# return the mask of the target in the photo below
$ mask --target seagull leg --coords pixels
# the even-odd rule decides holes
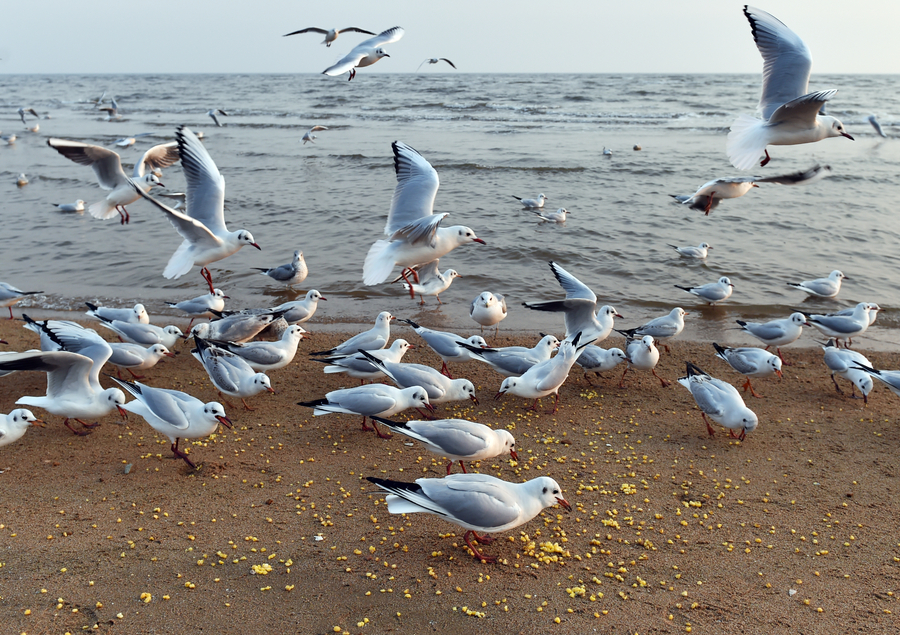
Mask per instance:
[[[363,416],[362,423],[362,430],[367,431],[372,431],[373,429],[366,425],[367,416]]]
[[[658,379],[660,380],[662,387],[667,387],[671,385],[671,382],[662,378],[656,373],[655,369],[651,369],[652,374]]]
[[[191,461],[185,453],[178,449],[178,445],[181,438],[176,438],[175,442],[172,444],[171,448],[175,456],[182,459],[193,469],[197,469],[195,464]]]
[[[80,420],[74,419],[84,426],[84,429],[76,430],[73,426],[69,424],[69,418],[64,419],[64,425],[70,429],[75,435],[80,436],[85,436],[92,433],[93,431],[91,428],[95,427],[100,424],[87,424]]]
[[[837,392],[840,394],[843,394],[843,392],[840,388],[835,378],[834,374],[832,374],[831,377]]]
[[[474,535],[477,542],[482,542],[474,531],[470,530],[464,534],[464,540],[472,551],[476,559],[483,561],[492,563],[496,562],[497,558],[492,556],[487,556],[481,553],[472,543],[470,538],[470,534]]]
[[[551,411],[547,411],[548,414],[555,414],[558,412],[559,396],[558,392],[556,392],[555,395],[555,402],[554,409]]]
[[[407,284],[411,299],[415,299],[415,292],[413,289],[413,285],[407,277],[407,271],[412,271],[405,267],[401,272],[401,276]],[[424,304],[424,299],[421,303]]]
[[[446,363],[446,361],[443,361],[442,366],[441,373],[447,376],[448,378],[453,379],[453,377]]]
[[[428,420],[435,420],[435,417],[432,416],[427,413],[423,412],[420,408],[415,408],[416,410],[420,415]]]
[[[713,198],[715,194],[715,191],[714,191],[710,193],[710,194],[707,198],[707,202],[705,208],[705,215],[709,215],[713,201]]]
[[[257,409],[251,407],[245,402],[244,398],[241,398],[242,403],[244,407],[247,411],[254,411]]]
[[[425,305],[424,295],[423,297],[420,293],[420,300],[419,305]]]
[[[9,308],[9,312],[10,316],[9,319],[12,320],[14,319],[12,310],[12,306],[11,305],[7,308]]]
[[[624,379],[626,375],[630,368],[630,367],[626,366],[625,371],[624,371],[619,383],[619,388],[624,388]]]
[[[134,380],[143,380],[147,377],[137,375],[132,371],[130,369],[126,369],[132,376]]]
[[[374,420],[373,419],[372,423],[374,430],[378,436],[378,437],[383,439],[387,439],[391,438],[391,435],[388,435],[381,432]]]
[[[201,275],[206,281],[209,287],[210,293],[214,293],[215,291],[212,280],[211,274],[206,266],[201,269]]]
[[[218,393],[220,398],[224,402],[227,407],[232,408],[232,409],[236,407],[226,399],[222,392],[217,390]]]
[[[458,462],[463,472],[464,473],[468,473],[462,460],[458,460]]]
[[[446,470],[446,474],[449,475],[451,474],[451,469],[453,464],[453,460],[451,460],[447,465]]]
[[[770,162],[771,158],[767,150],[768,149],[764,149],[765,155],[765,159],[761,160],[760,167],[764,167],[766,165]]]
[[[188,329],[190,330],[191,327],[193,322],[196,318],[197,317],[192,317],[189,323]]]
[[[739,441],[744,441],[744,440],[746,436],[746,429],[742,429],[742,430],[741,434],[737,437]]]
[[[594,386],[590,379],[589,374],[586,370],[584,373],[584,378],[587,383],[592,386]]]
[[[436,298],[438,302],[438,304],[443,304],[443,303],[440,299],[439,294],[436,294]]]
[[[537,406],[539,399],[540,398],[536,398],[530,408],[530,410],[536,411],[538,410]]]
[[[777,353],[783,364],[783,365],[787,366],[791,366],[793,364],[785,360],[780,350],[780,347],[776,347],[776,349]]]
[[[745,393],[749,389],[752,396],[757,398],[761,398],[761,396],[755,392],[753,388],[749,377],[747,377],[746,382],[742,386]]]
[[[714,437],[715,435],[714,431],[709,422],[707,418],[705,413],[701,412],[701,414],[705,423],[710,437]]]

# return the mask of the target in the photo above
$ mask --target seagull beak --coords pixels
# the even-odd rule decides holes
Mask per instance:
[[[689,315],[690,313],[686,311],[684,311],[683,315]]]
[[[327,298],[320,296],[319,300],[327,301]]]
[[[497,392],[494,398],[494,400],[497,400],[501,398],[505,393],[505,391],[501,391]]]
[[[475,405],[479,405],[479,401],[477,397],[473,394],[474,395],[470,395],[470,400],[473,401]]]
[[[624,316],[616,312],[615,317],[622,319],[624,319]]]
[[[390,55],[386,53],[384,53],[384,57],[390,57]]]
[[[758,184],[754,183],[753,184],[752,182],[751,187],[757,187],[757,188],[759,187]]]
[[[514,450],[510,450],[510,454],[512,458],[516,461],[520,460],[518,458],[517,452]]]
[[[415,345],[410,343],[408,346],[409,349],[413,349],[418,348]]]
[[[223,299],[230,299],[230,296],[224,295],[223,294]]]
[[[845,280],[849,280],[850,278],[847,276],[843,276],[841,277]]]
[[[840,132],[841,136],[845,137],[851,140],[856,140],[851,135],[845,132]]]
[[[560,498],[556,498],[558,504],[559,504],[564,507],[567,511],[571,511],[571,505],[564,499]]]
[[[171,352],[167,352],[163,354],[168,357],[174,358],[176,357],[176,353]]]
[[[119,413],[123,418],[127,419],[127,411],[125,411],[122,407],[117,404],[116,407]]]
[[[425,406],[430,412],[434,412],[435,410],[435,406],[429,403],[426,403]]]
[[[232,428],[232,424],[231,420],[227,417],[225,416],[217,415],[216,418],[221,424],[227,426],[225,427]]]
[[[0,339],[0,344],[8,344],[8,342],[4,340]]]
[[[256,249],[261,250],[261,248],[258,244],[254,242],[255,243],[249,243],[256,248]]]
[[[781,370],[779,369],[778,369],[774,372],[780,377],[778,378],[783,378],[783,374]]]
[[[38,419],[36,419],[30,423],[32,424],[30,425],[41,427],[46,427],[43,421]]]
[[[476,237],[476,238],[473,239],[473,241],[481,244],[486,244],[484,240],[481,239]]]
[[[277,394],[275,390],[270,386],[268,388],[267,386],[267,391],[273,394]]]

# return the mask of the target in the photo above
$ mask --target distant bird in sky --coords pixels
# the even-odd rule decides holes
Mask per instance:
[[[221,124],[216,115],[229,116],[228,113],[221,109],[210,109],[207,114],[215,123],[217,127],[222,127],[222,122]]]
[[[869,123],[870,123],[878,135],[883,138],[887,138],[887,136],[882,129],[882,128],[875,115],[870,115],[868,118]]]
[[[328,130],[328,128],[323,126],[316,125],[312,127],[303,135],[302,140],[304,145],[308,142],[314,143],[314,140],[318,137],[312,133],[314,132]]]
[[[423,61],[417,68],[416,72],[418,72],[422,66],[427,63],[432,65],[437,64],[441,61],[443,61],[450,65],[450,66],[456,70],[457,68],[453,62],[446,58],[430,58]]]
[[[325,70],[322,73],[333,77],[347,72],[351,73],[348,81],[355,77],[356,69],[372,65],[382,58],[389,56],[382,47],[387,44],[398,41],[404,35],[404,29],[400,27],[393,27],[372,38],[367,39],[354,48],[345,56],[335,64]]]
[[[377,35],[373,32],[356,27],[349,27],[341,29],[334,29],[328,30],[315,27],[310,27],[286,34],[282,37],[294,36],[293,35],[309,33],[318,33],[326,36],[322,43],[329,47],[338,37],[341,33],[350,32],[354,32],[371,35]]]
[[[17,111],[17,112],[21,119],[23,124],[27,126],[27,123],[25,115],[30,114],[36,118],[40,118],[37,112],[31,107],[27,108],[21,106]]]

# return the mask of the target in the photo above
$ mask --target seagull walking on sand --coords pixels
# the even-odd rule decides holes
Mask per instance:
[[[220,348],[195,335],[194,339],[197,347],[190,352],[202,364],[215,388],[222,394],[240,398],[246,410],[251,411],[256,409],[247,405],[245,398],[255,395],[263,391],[275,392],[267,375],[256,371],[241,357],[227,350]]]
[[[148,324],[125,322],[115,320],[109,321],[101,318],[101,325],[115,332],[119,337],[125,341],[146,346],[151,346],[155,344],[161,344],[169,348],[173,348],[178,339],[184,337],[183,333],[177,326],[171,325],[164,327]]]
[[[367,331],[357,334],[335,347],[327,350],[309,353],[314,356],[322,356],[335,359],[355,354],[360,350],[372,351],[384,348],[390,339],[390,325],[394,317],[389,311],[382,311],[377,316],[373,327]]]
[[[799,312],[794,312],[788,318],[772,320],[765,323],[759,323],[736,320],[741,329],[765,344],[766,351],[771,346],[775,346],[778,356],[784,365],[791,365],[784,358],[779,347],[795,342],[800,336],[804,326],[810,326],[804,314]]]
[[[222,405],[217,402],[204,403],[188,394],[179,391],[155,388],[136,382],[131,382],[115,379],[119,384],[136,399],[124,405],[123,408],[142,417],[153,429],[169,438],[173,454],[182,459],[192,468],[197,469],[186,453],[178,449],[180,439],[194,439],[206,437],[214,433],[220,424],[230,428],[233,426]]]
[[[298,402],[298,405],[313,408],[314,417],[334,413],[354,414],[363,416],[362,430],[373,430],[366,425],[366,420],[369,416],[374,415],[387,418],[409,408],[424,408],[434,411],[423,388],[417,386],[401,389],[388,385],[375,383],[353,388],[332,391],[326,394],[324,398],[308,402]],[[380,438],[390,437],[381,433],[373,422],[374,429]]]
[[[448,63],[455,71],[457,68],[453,62],[446,58],[429,58],[420,63],[416,70],[417,73],[425,63],[432,65],[437,64],[442,61]]]
[[[667,315],[658,317],[653,319],[639,327],[628,329],[615,329],[620,333],[624,335],[628,338],[634,338],[649,335],[653,337],[655,342],[663,344],[668,354],[669,348],[665,342],[679,335],[684,330],[684,316],[689,314],[680,307],[675,307]]]
[[[190,336],[198,336],[204,340],[225,341],[236,343],[243,343],[251,340],[281,317],[278,312],[270,311],[266,313],[251,313],[235,312],[210,322],[196,325],[190,331]],[[218,312],[213,311],[213,315],[220,316]]]
[[[343,373],[359,380],[362,385],[368,380],[379,380],[386,376],[385,372],[379,367],[373,364],[369,359],[386,360],[392,363],[398,363],[409,349],[415,347],[404,339],[396,339],[390,347],[369,351],[361,350],[357,353],[336,359],[330,359],[312,358],[316,361],[327,364],[324,369],[325,374]]]
[[[461,343],[475,358],[485,362],[497,372],[507,377],[522,375],[534,366],[550,359],[553,353],[559,349],[560,343],[554,335],[544,335],[540,341],[532,348],[517,346],[495,348],[485,347],[479,347]]]
[[[604,349],[598,346],[591,344],[584,348],[576,362],[584,371],[585,380],[590,384],[592,384],[587,373],[592,372],[599,376],[602,372],[613,369],[620,363],[627,360],[625,353],[619,348]]]
[[[756,429],[758,425],[757,415],[745,405],[737,389],[731,384],[713,377],[703,371],[691,362],[687,362],[687,376],[678,379],[678,383],[690,391],[700,409],[710,437],[716,435],[709,422],[707,416],[729,430],[729,436],[743,441],[747,433]],[[739,437],[735,435],[734,430],[741,430]]]
[[[471,381],[463,378],[451,379],[434,369],[425,365],[395,362],[385,358],[380,358],[366,351],[360,351],[361,355],[389,378],[401,389],[418,386],[425,390],[432,405],[446,402],[470,400],[477,406],[479,402],[475,394],[475,388]]]
[[[851,315],[836,315],[832,316],[802,312],[806,317],[808,323],[829,338],[834,338],[839,348],[841,340],[846,340],[845,345],[852,342],[852,338],[863,334],[870,325],[869,316],[869,303],[861,302],[856,305]]]
[[[265,373],[285,367],[294,359],[298,346],[306,331],[300,325],[293,325],[286,329],[278,341],[253,341],[241,344],[230,342],[215,342],[217,346],[237,355],[245,360],[255,371]]]
[[[411,320],[405,319],[398,319],[398,321],[408,324],[443,361],[441,372],[452,379],[448,364],[469,361],[476,359],[475,354],[471,352],[465,344],[478,348],[486,348],[487,344],[481,336],[477,335],[465,339],[453,333],[430,329],[419,325]]]
[[[404,29],[400,27],[394,27],[364,41],[355,47],[351,51],[335,64],[326,69],[323,74],[330,76],[336,76],[347,72],[351,73],[348,81],[355,77],[357,68],[367,67],[375,63],[384,57],[391,57],[384,51],[383,46],[400,40],[404,33]]]
[[[108,362],[118,367],[117,375],[121,378],[121,368],[126,369],[135,380],[144,378],[135,374],[134,370],[146,370],[152,368],[164,357],[176,357],[163,344],[157,344],[147,347],[136,344],[124,342],[112,342],[108,345],[113,349]]]
[[[332,29],[328,30],[315,27],[309,27],[286,34],[282,37],[294,36],[293,35],[309,33],[317,33],[325,35],[325,39],[321,42],[327,46],[325,47],[330,47],[332,43],[336,40],[341,33],[350,32],[354,32],[372,35],[377,35],[373,32],[356,27],[349,27],[341,29]]]
[[[85,301],[85,303],[89,310],[84,313],[89,316],[93,317],[99,320],[109,322],[117,320],[122,322],[126,322],[138,324],[149,324],[150,321],[149,316],[143,304],[135,304],[133,308],[127,309],[119,309],[108,307],[101,307]]]
[[[158,201],[136,187],[136,191],[163,212],[184,240],[170,259],[163,273],[164,278],[176,279],[189,272],[194,265],[201,265],[201,274],[207,282],[210,292],[214,292],[212,278],[207,265],[228,257],[247,245],[261,249],[248,230],[229,231],[225,224],[224,211],[225,181],[205,147],[191,130],[185,126],[181,126],[176,130],[177,145],[187,181],[186,201],[188,210],[184,213],[175,210]]]
[[[271,309],[274,312],[283,312],[282,317],[290,324],[297,324],[306,322],[314,315],[317,309],[319,301],[328,301],[318,290],[312,289],[308,291],[303,300],[287,302]]]
[[[308,142],[315,143],[314,140],[318,137],[313,133],[315,132],[328,130],[328,128],[324,126],[315,125],[308,130],[302,137],[302,141],[304,145]]]
[[[788,283],[788,286],[797,288],[812,296],[827,298],[833,298],[837,296],[841,287],[842,280],[848,279],[840,270],[835,270],[830,273],[828,277],[805,281],[798,283]]]
[[[469,314],[471,318],[481,326],[482,333],[485,327],[495,326],[495,335],[499,333],[499,323],[506,317],[508,313],[504,295],[499,294],[495,294],[488,292],[483,292],[471,302]]]
[[[655,370],[659,360],[659,352],[655,345],[653,337],[646,335],[639,339],[629,337],[626,341],[625,355],[628,364],[619,381],[619,388],[624,388],[624,379],[627,374],[632,368],[636,370],[650,370],[653,375],[660,381],[663,388],[668,386],[672,383],[660,377]]]
[[[192,318],[188,326],[189,330],[194,320],[205,317],[210,318],[214,315],[212,311],[221,312],[224,310],[225,300],[230,298],[219,289],[214,289],[213,291],[191,299],[175,303],[171,302],[166,302],[166,304],[182,311]]]
[[[838,348],[833,340],[829,340],[823,347],[824,355],[823,360],[826,366],[831,372],[831,377],[836,390],[840,394],[844,394],[836,380],[835,375],[847,380],[851,385],[851,398],[858,398],[855,394],[855,388],[859,387],[865,403],[867,404],[867,397],[873,388],[873,376],[860,367],[873,367],[872,363],[862,354],[851,350]]]
[[[88,211],[93,217],[105,220],[114,217],[118,213],[122,224],[129,223],[130,217],[125,206],[137,201],[139,197],[156,185],[163,185],[152,169],[169,167],[179,160],[179,148],[177,142],[169,142],[151,147],[134,166],[132,177],[128,177],[123,170],[120,157],[116,152],[103,147],[64,139],[50,138],[46,143],[62,155],[78,164],[92,167],[101,188],[110,192],[105,199],[89,206]]]
[[[490,544],[494,538],[479,533],[508,531],[527,522],[536,516],[545,508],[558,504],[571,511],[571,506],[563,497],[558,483],[550,477],[539,477],[523,483],[510,483],[486,474],[454,474],[441,478],[419,478],[413,484],[372,477],[366,479],[389,493],[385,498],[390,513],[405,514],[423,512],[432,514],[466,529],[464,539],[476,559],[485,562],[497,562],[496,557],[483,554],[472,542],[473,537],[479,544]]]
[[[833,117],[819,114],[826,102],[836,94],[836,89],[807,93],[812,60],[809,50],[803,41],[790,29],[771,14],[745,5],[744,13],[750,24],[753,36],[764,62],[762,93],[758,108],[764,119],[742,114],[732,125],[726,144],[727,155],[736,168],[747,171],[764,155],[759,166],[764,166],[770,161],[767,145],[792,145],[816,142],[826,138],[841,136],[853,140],[839,120]]]
[[[747,378],[743,386],[745,392],[749,389],[752,396],[759,398],[760,396],[753,389],[750,378],[763,378],[775,375],[782,377],[782,360],[777,356],[755,347],[742,347],[738,348],[724,347],[714,342],[713,345],[716,351],[716,356],[726,362],[737,372],[742,374]]]

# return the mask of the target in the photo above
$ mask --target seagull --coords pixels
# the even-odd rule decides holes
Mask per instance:
[[[390,339],[390,321],[396,318],[387,311],[382,311],[377,316],[373,327],[367,331],[357,334],[335,347],[327,350],[309,353],[314,356],[325,356],[334,359],[354,354],[361,350],[371,351],[384,348]]]
[[[565,223],[566,220],[569,213],[566,208],[560,208],[554,212],[547,212],[534,210],[530,210],[545,222]]]
[[[832,316],[816,314],[810,314],[803,312],[809,325],[813,326],[827,337],[835,339],[839,347],[841,339],[852,341],[852,338],[860,335],[866,331],[869,325],[869,305],[864,302],[859,302],[851,315]]]
[[[214,292],[212,278],[207,265],[228,257],[247,245],[261,249],[247,230],[229,231],[225,225],[224,210],[224,179],[206,149],[193,132],[185,126],[180,126],[176,132],[178,150],[187,180],[187,212],[183,213],[170,208],[146,194],[143,190],[136,188],[137,192],[164,212],[174,227],[184,240],[170,259],[163,273],[164,278],[176,279],[189,272],[195,264],[202,267],[201,274],[207,282],[210,292]]]
[[[326,69],[323,74],[330,76],[337,76],[349,71],[351,80],[356,76],[356,68],[368,67],[384,57],[391,57],[384,51],[383,46],[400,40],[404,33],[404,29],[400,27],[394,27],[366,40],[354,47],[351,51],[335,64]]]
[[[862,366],[872,368],[872,363],[862,354],[852,350],[840,349],[836,346],[834,340],[829,340],[823,347],[825,364],[831,372],[831,377],[837,392],[843,394],[835,378],[836,374],[851,383],[851,397],[856,399],[855,387],[859,387],[866,405],[867,397],[873,388],[873,380],[871,375],[860,367]]]
[[[382,369],[373,365],[365,355],[367,354],[371,357],[378,360],[387,360],[393,363],[399,362],[408,350],[415,347],[404,339],[396,339],[390,347],[374,350],[370,352],[362,350],[352,355],[335,359],[314,359],[328,365],[323,369],[326,374],[344,373],[349,376],[360,380],[361,384],[368,380],[382,379],[385,375]]]
[[[175,354],[170,352],[163,344],[157,344],[147,347],[131,343],[113,342],[108,345],[112,348],[112,354],[108,361],[119,368],[118,374],[121,379],[121,369],[125,367],[135,380],[144,378],[135,374],[133,370],[146,370],[152,368],[165,356],[174,358]]]
[[[887,138],[887,136],[882,129],[882,128],[875,115],[873,114],[868,117],[868,120],[878,135],[883,138]]]
[[[371,286],[385,281],[396,264],[403,267],[404,280],[410,284],[406,274],[409,268],[436,260],[459,246],[473,242],[485,244],[468,226],[440,227],[441,223],[448,214],[434,215],[433,207],[439,184],[438,174],[428,161],[414,149],[402,142],[394,141],[392,145],[397,181],[384,233],[389,236],[389,240],[379,240],[374,243],[366,256],[363,271],[364,284]]]
[[[532,209],[539,209],[543,208],[545,201],[550,200],[541,192],[536,199],[524,199],[513,195],[511,196],[522,203],[523,208],[531,210]]]
[[[441,478],[421,478],[411,483],[368,477],[369,481],[390,493],[385,498],[390,513],[403,514],[422,512],[433,514],[466,529],[464,539],[476,559],[485,562],[496,562],[497,558],[483,554],[472,542],[472,538],[483,544],[489,544],[494,539],[479,533],[508,531],[527,522],[536,516],[545,508],[558,504],[571,511],[571,506],[562,496],[558,483],[550,477],[539,477],[523,483],[510,483],[486,474],[454,474]]]
[[[243,343],[251,340],[282,316],[276,310],[265,313],[246,314],[238,312],[230,314],[213,321],[196,325],[190,331],[190,336],[198,336],[204,340],[226,341],[234,343]],[[218,311],[210,311],[217,316],[222,316]]]
[[[900,396],[900,371],[894,371],[878,370],[872,367],[855,363],[856,367],[865,372],[870,374],[873,378],[877,379],[883,383],[896,395]]]
[[[758,108],[765,120],[742,114],[732,125],[726,144],[728,157],[737,169],[749,170],[761,156],[766,155],[759,165],[764,166],[770,161],[767,145],[791,145],[816,142],[829,137],[841,136],[853,140],[840,121],[833,117],[818,114],[828,100],[837,93],[835,89],[807,93],[812,60],[808,48],[798,36],[773,15],[745,5],[744,13],[750,23],[753,36],[764,61],[762,94]]]
[[[28,179],[24,173],[20,173],[17,178],[16,183],[18,187],[23,187],[29,183]]]
[[[130,137],[123,137],[118,139],[113,142],[113,145],[116,145],[120,147],[128,147],[135,144],[137,140],[137,138],[151,135],[154,133],[140,133]]]
[[[366,424],[366,417],[375,415],[386,418],[412,407],[434,409],[429,402],[426,391],[418,386],[402,389],[382,384],[374,383],[353,388],[336,390],[325,394],[324,398],[308,402],[298,402],[298,405],[314,408],[314,416],[336,413],[354,414],[363,416],[362,426],[364,430],[372,430]],[[379,437],[388,438],[378,430],[377,424],[372,424]]]
[[[590,385],[591,383],[587,373],[592,372],[598,375],[603,372],[614,368],[623,361],[627,361],[627,357],[621,349],[617,348],[604,349],[592,344],[584,348],[576,362],[584,371],[584,376]]]
[[[708,420],[707,415],[722,426],[728,428],[730,437],[735,437],[734,430],[742,430],[737,439],[743,441],[747,433],[755,430],[758,425],[757,415],[745,405],[736,388],[729,383],[712,377],[690,362],[687,362],[687,376],[678,379],[678,383],[690,391],[700,409],[710,437],[714,436],[714,432]]]
[[[614,326],[614,317],[623,318],[610,304],[597,309],[597,297],[590,288],[555,262],[549,261],[551,269],[566,294],[566,300],[522,303],[528,308],[542,311],[563,312],[566,326],[566,339],[570,340],[580,331],[585,339],[597,343],[607,338]]]
[[[223,127],[222,122],[221,124],[216,115],[229,116],[228,113],[221,109],[210,109],[206,114],[213,120],[217,127]]]
[[[83,200],[79,199],[74,203],[70,204],[53,204],[57,209],[62,212],[76,212],[80,213],[84,211],[85,208]]]
[[[182,459],[192,468],[196,469],[196,465],[178,447],[180,439],[199,439],[213,434],[220,423],[229,428],[233,426],[222,405],[217,402],[204,403],[188,394],[179,391],[155,388],[136,382],[131,382],[115,379],[121,386],[137,399],[122,406],[127,410],[144,418],[147,423],[158,432],[168,437],[172,444],[171,448],[174,455]]]
[[[872,303],[867,303],[869,318],[869,325],[871,326],[876,320],[878,311],[882,309],[878,304]],[[827,314],[828,317],[837,316],[849,316],[853,314],[855,307],[848,307],[848,308],[835,312]]]
[[[170,302],[166,302],[166,304],[182,311],[191,317],[188,327],[190,329],[192,323],[195,319],[205,317],[210,319],[213,315],[212,311],[220,312],[224,310],[225,300],[230,298],[226,294],[216,287],[213,291],[194,298],[176,303]]]
[[[288,286],[294,286],[302,283],[306,278],[308,274],[308,269],[301,250],[296,250],[293,255],[292,262],[271,268],[253,268],[275,281],[280,282]]]
[[[256,371],[265,373],[285,367],[294,359],[298,346],[306,331],[300,325],[293,325],[286,329],[278,341],[257,341],[240,344],[229,342],[215,342],[216,345],[229,351],[242,358]]]
[[[329,130],[328,128],[323,126],[315,125],[308,130],[302,137],[301,139],[304,145],[308,142],[315,143],[314,141],[317,137],[313,132]]]
[[[17,138],[16,134],[4,134],[0,136],[0,140],[5,141],[9,145],[14,145]]]
[[[476,406],[479,402],[475,394],[475,386],[467,379],[450,379],[435,369],[419,364],[402,363],[384,358],[380,358],[366,351],[360,351],[361,355],[375,367],[386,375],[400,388],[420,387],[425,390],[428,396],[429,403],[433,405],[453,401],[471,400]]]
[[[155,325],[125,322],[116,320],[108,321],[101,318],[101,325],[113,331],[125,341],[146,346],[151,346],[155,344],[162,344],[168,348],[172,348],[179,338],[184,338],[183,332],[176,326],[172,325],[161,327]]]
[[[602,149],[602,155],[606,156],[611,157],[613,153],[612,149],[606,148],[605,145]]]
[[[143,304],[138,303],[132,309],[118,309],[107,307],[99,307],[89,302],[84,303],[89,309],[86,314],[99,320],[112,321],[119,320],[117,321],[141,324],[149,324],[149,316]]]
[[[716,356],[728,363],[733,369],[747,377],[746,381],[742,386],[745,392],[749,389],[752,396],[759,398],[760,396],[753,389],[750,378],[764,378],[776,374],[782,378],[782,361],[779,357],[759,348],[749,347],[734,348],[721,346],[714,342],[712,343],[716,351]]]
[[[664,342],[677,336],[683,331],[684,325],[684,316],[689,314],[680,307],[675,307],[667,315],[658,317],[653,319],[639,327],[631,329],[616,329],[616,331],[624,335],[628,338],[633,338],[648,335],[652,336],[657,343],[662,343],[668,353],[670,348]]]
[[[628,364],[619,381],[619,388],[624,388],[624,379],[630,369],[641,370],[650,370],[654,376],[660,381],[663,388],[668,386],[672,383],[658,376],[655,370],[659,360],[659,352],[654,343],[654,338],[649,335],[645,335],[641,339],[627,338],[626,343],[625,354]]]
[[[32,108],[20,107],[17,111],[17,113],[21,118],[23,125],[27,125],[25,114],[31,114],[36,118],[40,119],[39,114]]]
[[[497,372],[507,377],[518,377],[522,375],[534,366],[550,359],[553,353],[559,349],[560,343],[554,335],[544,335],[540,341],[532,348],[514,346],[497,348],[479,347],[466,344],[462,344],[475,358],[485,362]]]
[[[24,409],[15,409],[7,415],[0,414],[0,447],[11,444],[21,438],[30,426],[35,426],[44,427],[43,421],[36,418],[30,410]],[[450,468],[448,464],[448,474]]]
[[[718,302],[728,299],[732,294],[734,285],[730,281],[728,277],[722,276],[716,283],[709,283],[695,287],[686,287],[678,285],[673,285],[697,296],[706,301],[711,305],[715,305]]]
[[[483,292],[471,302],[469,314],[474,321],[481,325],[481,330],[483,333],[485,327],[495,326],[495,335],[499,333],[499,322],[503,320],[507,315],[507,307],[504,296],[500,294],[495,294],[488,292]]]
[[[403,288],[413,294],[420,294],[420,305],[425,305],[424,296],[435,296],[440,304],[444,304],[440,299],[439,294],[447,290],[455,278],[462,277],[455,269],[448,269],[442,273],[438,270],[439,260],[435,260],[428,263],[409,268],[418,275],[418,283],[403,282]],[[394,283],[399,282],[404,276],[399,276],[391,282]]]
[[[242,358],[199,337],[194,336],[196,348],[191,351],[192,355],[202,364],[215,388],[222,394],[240,398],[246,410],[256,410],[247,405],[245,398],[255,395],[265,390],[274,394],[275,392],[267,375],[256,371]]]
[[[708,255],[708,250],[713,249],[708,243],[704,242],[695,247],[693,246],[679,246],[668,244],[668,246],[674,249],[683,257],[693,259],[706,259]]]
[[[304,300],[287,302],[273,308],[272,312],[283,312],[283,318],[290,324],[294,324],[303,323],[309,320],[315,313],[320,300],[325,301],[328,299],[321,295],[318,290],[312,289],[306,293]]]
[[[13,320],[12,306],[28,295],[35,295],[45,293],[42,291],[23,291],[5,282],[0,282],[0,307],[8,307],[10,315],[9,319]]]
[[[788,283],[788,286],[797,288],[812,296],[827,298],[833,298],[837,296],[840,290],[843,279],[848,279],[840,270],[835,270],[830,273],[828,277],[805,281],[798,283]]]
[[[453,62],[446,58],[428,58],[421,63],[417,68],[416,72],[418,72],[424,64],[429,63],[427,64],[433,65],[437,64],[442,61],[448,63],[455,71],[457,68]]]
[[[322,43],[326,45],[326,47],[330,47],[340,34],[346,32],[354,32],[372,35],[376,35],[375,33],[356,27],[349,27],[342,29],[334,29],[328,30],[315,27],[310,27],[286,34],[283,37],[312,32],[322,34],[326,36]]]
[[[130,221],[130,217],[125,206],[137,201],[140,195],[155,185],[163,185],[151,169],[169,167],[179,160],[179,150],[176,142],[168,142],[151,147],[134,166],[133,173],[129,179],[122,167],[120,156],[115,152],[103,147],[64,139],[50,138],[46,143],[62,155],[78,164],[92,167],[101,188],[110,192],[105,199],[89,206],[89,212],[93,217],[105,220],[114,217],[118,211],[122,225]]]
[[[784,359],[779,347],[795,342],[800,336],[804,326],[811,326],[802,312],[794,312],[788,318],[772,320],[765,323],[746,322],[741,320],[736,320],[742,330],[753,336],[766,345],[766,351],[771,346],[775,346],[778,355],[784,365],[790,365]]]
[[[487,460],[508,453],[518,462],[518,457],[515,447],[515,440],[512,434],[503,428],[495,430],[483,424],[461,419],[447,419],[427,421],[415,421],[399,422],[375,416],[371,418],[396,432],[421,442],[428,451],[450,459],[446,469],[449,476],[454,460],[458,462],[463,472],[468,473],[462,460],[474,461]]]
[[[572,340],[566,340],[560,344],[559,351],[556,356],[533,366],[519,377],[508,377],[504,379],[498,392],[495,396],[495,400],[508,393],[534,400],[530,409],[536,410],[538,400],[551,394],[555,394],[555,407],[547,414],[555,414],[558,410],[559,396],[558,391],[567,378],[571,368],[580,354],[580,350],[591,342],[586,342],[579,347],[580,333]]]
[[[419,325],[411,320],[405,319],[397,319],[412,327],[415,331],[436,354],[441,357],[443,363],[441,372],[453,379],[448,366],[450,362],[463,362],[473,360],[477,358],[464,344],[479,348],[486,348],[487,344],[481,336],[476,335],[466,339],[452,333],[430,329]]]
[[[118,113],[118,106],[116,100],[113,98],[111,98],[109,106],[100,106],[98,101],[98,110],[106,112],[105,121],[111,121],[121,119],[122,115]]]

